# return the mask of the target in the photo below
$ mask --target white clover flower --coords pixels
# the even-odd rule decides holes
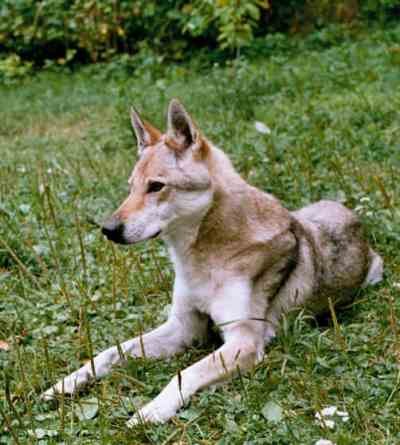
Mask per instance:
[[[320,439],[314,444],[317,445],[336,445],[336,444],[329,440],[325,439]]]
[[[324,408],[319,412],[315,412],[315,416],[317,424],[322,427],[332,429],[335,427],[335,420],[332,418],[340,418],[343,422],[347,422],[349,419],[349,415],[347,411],[343,411],[339,410],[336,406],[329,406]]]
[[[254,125],[256,130],[257,131],[262,134],[271,134],[271,129],[266,125],[262,122],[258,121],[255,121]]]
[[[337,407],[335,406],[331,406],[324,408],[321,412],[322,416],[326,417],[333,416],[337,411]]]

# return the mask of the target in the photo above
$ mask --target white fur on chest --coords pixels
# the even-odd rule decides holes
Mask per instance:
[[[205,276],[197,271],[190,268],[187,264],[185,265],[179,260],[175,258],[174,265],[175,274],[174,291],[174,299],[178,303],[184,305],[189,310],[195,310],[206,314],[211,315],[211,305],[216,295],[219,285],[218,273],[215,271],[211,271]]]
[[[196,269],[192,269],[188,263],[182,264],[179,260],[175,262],[174,305],[177,310],[192,311],[197,311],[201,313],[206,314],[218,325],[226,325],[236,321],[249,319],[252,317],[260,317],[263,313],[263,305],[258,298],[254,298],[252,286],[248,278],[243,276],[236,276],[221,269],[200,272]]]

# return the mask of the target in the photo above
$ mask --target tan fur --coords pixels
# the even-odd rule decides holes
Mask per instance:
[[[122,344],[122,351],[132,356],[166,357],[183,350],[195,340],[203,340],[207,334],[207,320],[211,319],[220,329],[224,344],[214,353],[182,371],[180,380],[176,376],[154,400],[145,406],[127,423],[132,426],[141,421],[162,422],[172,417],[197,390],[232,376],[239,369],[244,371],[262,359],[265,346],[276,333],[283,314],[293,308],[306,306],[315,312],[327,310],[330,298],[334,302],[348,301],[357,287],[379,281],[382,276],[382,260],[368,245],[362,233],[361,226],[355,214],[340,204],[332,201],[321,201],[294,212],[288,212],[276,198],[249,185],[238,174],[225,154],[204,138],[182,105],[174,99],[169,106],[167,134],[163,135],[140,119],[136,111],[132,115],[132,124],[137,135],[140,157],[129,181],[131,188],[130,195],[103,227],[103,232],[113,241],[130,244],[160,235],[166,243],[174,265],[175,275],[172,310],[167,322],[141,338],[137,337]],[[86,365],[45,392],[44,398],[52,397],[63,388],[70,394],[93,377],[91,365]],[[113,364],[123,361],[117,348],[113,347],[99,354],[94,361],[97,379],[109,372]]]

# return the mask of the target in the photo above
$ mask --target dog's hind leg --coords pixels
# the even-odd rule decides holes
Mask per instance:
[[[91,361],[59,382],[42,394],[41,398],[44,400],[50,400],[60,393],[73,394],[81,387],[94,378],[98,379],[109,373],[113,365],[120,364],[126,360],[126,356],[158,358],[171,356],[185,349],[202,331],[206,329],[206,323],[203,329],[203,320],[199,319],[196,314],[184,318],[180,318],[173,316],[166,322],[156,329],[142,336],[137,337],[120,344],[121,348],[114,346],[100,353],[93,359],[94,371]]]

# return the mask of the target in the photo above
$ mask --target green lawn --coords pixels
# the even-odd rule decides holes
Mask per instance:
[[[400,27],[385,30],[373,29],[355,35],[335,29],[317,33],[295,44],[280,36],[272,37],[265,55],[225,67],[201,68],[177,67],[155,73],[142,69],[140,76],[122,74],[104,67],[71,74],[44,73],[17,85],[0,87],[0,341],[0,393],[1,421],[0,444],[179,444],[313,444],[322,437],[339,444],[400,444],[400,323],[400,118]],[[224,386],[199,393],[185,410],[169,424],[127,430],[124,423],[139,405],[155,396],[173,375],[216,347],[194,348],[170,361],[130,360],[127,368],[117,368],[110,376],[93,385],[72,400],[65,398],[56,407],[39,401],[39,393],[61,377],[76,369],[94,353],[159,324],[167,315],[173,275],[164,247],[158,240],[128,248],[114,246],[104,240],[95,224],[116,208],[127,191],[127,179],[135,159],[135,142],[130,130],[128,110],[132,103],[157,125],[164,127],[166,106],[171,97],[179,97],[210,139],[229,153],[239,171],[251,183],[278,196],[292,210],[320,198],[338,199],[357,211],[364,221],[370,242],[385,259],[385,280],[379,286],[360,291],[353,305],[337,312],[339,326],[335,327],[330,318],[315,320],[306,314],[290,314],[279,337],[268,348],[264,361],[251,373]],[[350,413],[347,423],[338,419],[333,430],[317,425],[314,413],[331,404]],[[283,414],[277,423],[267,420],[265,405],[271,401],[280,406]],[[99,405],[95,418],[80,421],[89,399]],[[263,121],[271,130],[270,136],[256,132],[254,121]]]

